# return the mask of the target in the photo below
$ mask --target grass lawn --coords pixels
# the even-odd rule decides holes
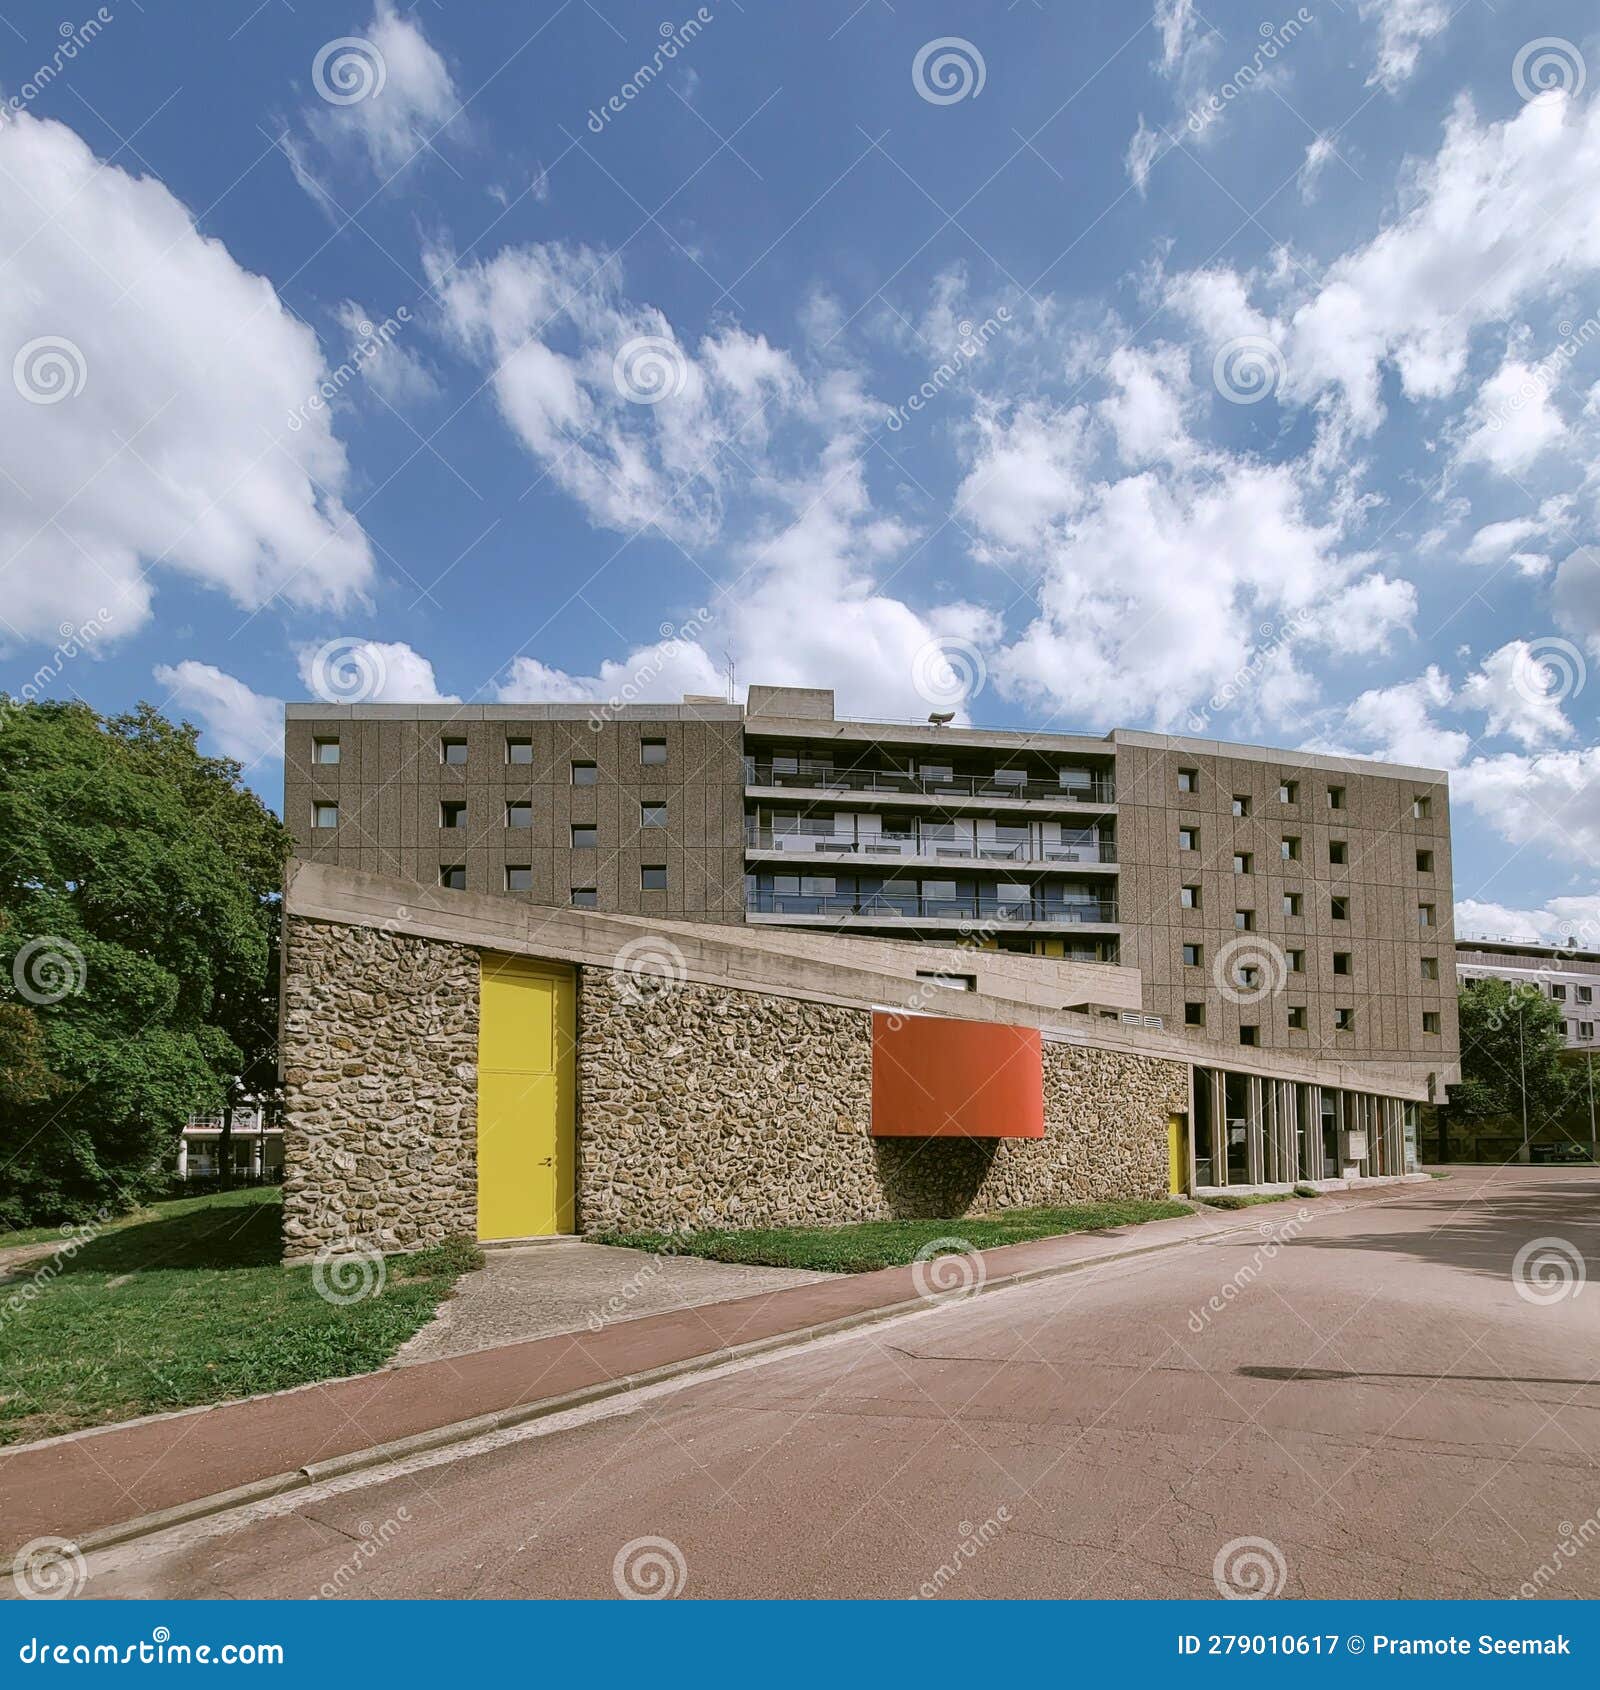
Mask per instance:
[[[1020,1209],[985,1215],[946,1219],[868,1222],[831,1227],[699,1231],[692,1233],[616,1233],[595,1235],[594,1242],[666,1255],[679,1254],[735,1263],[852,1273],[911,1263],[925,1246],[938,1240],[959,1239],[976,1248],[987,1248],[1069,1233],[1134,1224],[1193,1213],[1189,1204],[1172,1201],[1127,1201],[1065,1207]]]
[[[343,1305],[327,1301],[314,1289],[312,1265],[285,1269],[280,1263],[281,1194],[274,1188],[254,1188],[162,1203],[108,1229],[70,1256],[24,1264],[0,1291],[0,1445],[369,1370],[384,1364],[433,1314],[460,1272],[482,1260],[471,1247],[455,1245],[386,1260],[382,1292]],[[25,1241],[13,1233],[3,1243]]]

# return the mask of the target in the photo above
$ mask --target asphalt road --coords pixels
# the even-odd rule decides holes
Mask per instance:
[[[1513,1596],[1523,1587],[1560,1597],[1600,1597],[1600,1283],[1600,1238],[1600,1177],[1592,1170],[1510,1170],[1490,1178],[1467,1173],[1338,1215],[1316,1201],[1263,1207],[1260,1232],[982,1297],[657,1396],[628,1411],[279,1506],[281,1510],[111,1552],[94,1560],[84,1596],[603,1597],[629,1586],[696,1596],[1215,1597],[1220,1585],[1308,1597]],[[1543,1264],[1514,1275],[1518,1251],[1540,1239]]]

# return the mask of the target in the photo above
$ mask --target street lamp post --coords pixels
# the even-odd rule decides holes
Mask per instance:
[[[1528,1120],[1524,1033],[1525,998],[1519,996],[1517,1017],[1519,1050],[1519,1079],[1522,1125],[1522,1139],[1521,1162],[1527,1165],[1531,1160]]]

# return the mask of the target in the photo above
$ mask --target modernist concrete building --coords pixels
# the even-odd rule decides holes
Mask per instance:
[[[1556,1004],[1561,1014],[1567,1050],[1591,1055],[1600,1050],[1597,1027],[1600,1022],[1600,952],[1572,944],[1562,947],[1507,940],[1477,939],[1463,940],[1456,952],[1457,977],[1463,985],[1488,976],[1528,988]]]
[[[1123,731],[1100,737],[840,721],[827,691],[752,687],[744,708],[708,698],[661,706],[289,706],[284,811],[304,859],[291,885],[285,1029],[290,1211],[307,1246],[362,1229],[412,1237],[418,1203],[460,1216],[468,1168],[483,1235],[605,1226],[864,1217],[955,1199],[950,1146],[932,1146],[919,1164],[930,1185],[885,1175],[886,1139],[918,1136],[879,1107],[877,1008],[989,1025],[989,1070],[1009,1070],[1014,1029],[1033,1028],[1042,1044],[1042,1103],[990,1112],[1039,1125],[1055,1162],[1024,1177],[980,1180],[963,1201],[1067,1202],[1076,1196],[1401,1175],[1412,1160],[1416,1108],[1457,1078],[1447,783],[1437,772]],[[400,1114],[374,1092],[421,1095],[397,1067],[420,1040],[454,1053],[471,1086],[428,1080],[429,1112],[443,1109],[444,1184],[393,1202]],[[544,1166],[572,1169],[530,1210],[524,1177],[482,1172],[486,1130],[537,1092]],[[401,1014],[406,968],[449,976],[416,1025],[387,1026],[370,1004]],[[914,1060],[897,1043],[886,1057],[928,1086],[931,1141],[964,1112],[923,1073],[939,1041]],[[530,1015],[540,1043],[573,1051],[569,1078],[517,1066]],[[1105,1057],[1092,1097],[1062,1077],[1056,1047]],[[772,1169],[752,1147],[774,1119],[772,1154],[806,1174],[787,1196],[770,1191]],[[662,957],[674,990],[666,1000],[636,992],[640,957]],[[703,1142],[658,1135],[688,1096]],[[514,1189],[517,1220],[484,1207],[483,1192]],[[341,1178],[365,1161],[375,1176],[347,1201]],[[833,1155],[853,1134],[875,1155],[864,1163]],[[309,1145],[331,1133],[340,1151],[318,1162]]]

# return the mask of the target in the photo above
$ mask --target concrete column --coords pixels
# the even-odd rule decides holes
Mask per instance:
[[[186,1180],[188,1175],[188,1142],[186,1137],[180,1137],[177,1164],[177,1177],[181,1180]]]

